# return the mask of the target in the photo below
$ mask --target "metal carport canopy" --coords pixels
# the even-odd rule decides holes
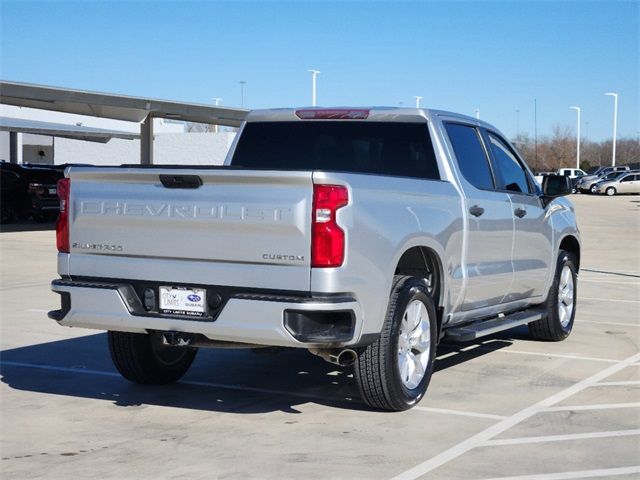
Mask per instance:
[[[163,118],[236,127],[240,126],[249,110],[235,108],[212,106],[202,104],[188,103],[78,90],[6,81],[0,81],[0,103],[10,105],[128,121],[140,123],[149,116],[156,118]]]
[[[86,91],[7,81],[0,81],[0,104],[46,110],[142,123],[140,125],[140,164],[153,164],[153,118],[160,118],[236,127],[240,126],[249,110],[241,109],[145,98]]]
[[[4,117],[0,117],[0,131],[16,132],[66,138],[78,140],[106,143],[113,138],[126,139],[130,140],[139,138],[139,134],[135,133],[106,129],[103,129],[81,126],[12,118]]]

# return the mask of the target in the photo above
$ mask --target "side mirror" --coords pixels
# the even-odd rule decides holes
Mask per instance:
[[[563,175],[550,175],[544,177],[542,183],[542,193],[546,200],[550,200],[554,198],[567,195],[571,193],[573,187],[571,178]]]

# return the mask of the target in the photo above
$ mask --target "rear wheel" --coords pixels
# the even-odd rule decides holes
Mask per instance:
[[[173,347],[162,345],[161,335],[108,331],[109,348],[112,360],[116,368],[123,377],[135,383],[160,385],[176,382],[185,374],[191,365],[197,352],[197,348],[185,347]]]
[[[534,339],[548,341],[561,341],[568,337],[572,329],[576,312],[577,284],[576,263],[575,258],[571,253],[561,250],[559,253],[554,280],[545,305],[546,314],[543,319],[529,324],[529,330]]]
[[[418,403],[426,391],[432,374],[436,349],[436,316],[434,303],[429,293],[429,288],[423,279],[407,276],[395,276],[387,312],[380,337],[360,353],[354,367],[355,375],[362,397],[367,404],[374,408],[399,411],[408,409]]]
[[[606,195],[610,196],[614,196],[617,193],[615,188],[613,187],[608,187],[605,191]]]
[[[597,187],[594,183],[594,185],[592,185],[590,189],[590,193],[595,194],[597,193]]]

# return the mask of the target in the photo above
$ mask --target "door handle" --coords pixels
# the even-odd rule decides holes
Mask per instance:
[[[484,208],[477,206],[479,205],[473,205],[469,210],[469,211],[473,216],[477,217],[481,216],[484,212]]]
[[[524,209],[520,208],[516,208],[514,211],[514,214],[519,218],[523,218],[527,213],[528,212]]]

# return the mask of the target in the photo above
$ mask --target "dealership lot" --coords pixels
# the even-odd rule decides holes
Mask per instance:
[[[1,422],[0,473],[3,478],[226,478],[473,479],[498,478],[640,478],[640,231],[640,198],[573,195],[583,239],[577,320],[571,338],[561,343],[533,342],[524,327],[466,345],[440,345],[435,373],[426,398],[413,410],[397,414],[370,411],[361,403],[350,371],[340,369],[302,351],[255,353],[245,350],[201,350],[192,368],[180,384],[164,387],[142,387],[123,380],[109,362],[105,333],[62,328],[46,317],[46,311],[58,307],[58,297],[49,291],[49,281],[55,277],[55,233],[51,230],[20,231],[19,227],[0,233],[1,253]]]

